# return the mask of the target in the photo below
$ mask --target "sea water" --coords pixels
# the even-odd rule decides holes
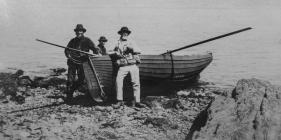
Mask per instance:
[[[158,54],[204,40],[213,37],[244,28],[251,27],[254,29],[214,41],[177,52],[175,55],[184,55],[192,53],[202,53],[209,51],[213,53],[214,59],[210,65],[201,73],[201,80],[214,83],[223,86],[233,86],[240,78],[258,78],[270,81],[275,84],[281,85],[281,27],[280,8],[281,4],[278,0],[268,1],[256,0],[258,1],[244,0],[233,1],[227,0],[210,0],[206,1],[188,0],[121,0],[117,1],[113,0],[98,1],[82,0],[84,1],[66,0],[0,0],[0,69],[15,68],[22,69],[28,72],[39,72],[50,68],[61,67],[67,67],[63,49],[52,46],[35,41],[36,37],[37,38],[61,45],[66,46],[69,40],[75,36],[73,30],[78,23],[83,24],[87,31],[84,35],[90,37],[96,44],[99,36],[105,36],[109,39],[108,47],[113,47],[118,37],[117,31],[123,26],[128,26],[132,32],[131,36],[137,43],[141,49],[143,54]]]

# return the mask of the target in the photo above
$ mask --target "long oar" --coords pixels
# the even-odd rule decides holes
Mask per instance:
[[[94,54],[93,54],[83,51],[71,48],[67,47],[66,47],[52,43],[38,39],[35,40],[41,42],[51,45],[56,46],[62,48],[69,49],[70,50],[79,52],[85,54],[92,56],[98,56]]]
[[[201,41],[193,44],[182,47],[174,50],[168,51],[162,54],[162,55],[166,54],[170,54],[184,49],[192,47],[198,45],[208,42],[218,39],[229,36],[235,34],[246,31],[252,29],[251,27],[246,27],[248,28],[241,29],[236,31],[221,35],[216,37],[210,38],[206,40]]]

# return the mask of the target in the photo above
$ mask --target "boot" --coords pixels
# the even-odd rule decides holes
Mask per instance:
[[[136,98],[135,96],[133,101],[132,99],[132,103],[131,101],[132,105],[132,107],[135,108],[146,108],[146,105],[139,102],[136,102]]]
[[[73,101],[73,94],[67,94],[67,95],[64,101],[68,103],[74,102]]]
[[[64,101],[70,103],[73,101],[73,92],[68,88],[66,92],[66,97]]]
[[[146,105],[142,103],[138,102],[136,102],[134,106],[134,107],[139,108],[146,108]]]
[[[65,91],[66,97],[64,101],[70,103],[73,101],[73,95],[74,91],[71,87],[69,83],[67,85],[66,93]]]
[[[122,101],[117,101],[117,103],[113,105],[113,108],[116,109],[121,108],[119,107],[124,106],[124,102]]]
[[[135,107],[136,103],[135,99],[134,101],[133,99],[130,103],[131,107]]]

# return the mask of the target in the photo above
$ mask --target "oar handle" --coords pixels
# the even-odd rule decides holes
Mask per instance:
[[[83,51],[71,48],[59,45],[45,41],[38,39],[35,40],[37,41],[51,45],[56,46],[62,48],[69,49],[70,50],[79,52],[85,54],[92,56],[99,56],[94,54],[93,54]]]
[[[198,45],[208,42],[218,39],[229,36],[235,34],[246,31],[252,29],[251,27],[249,27],[235,31],[225,34],[215,37],[207,39],[208,40],[205,40],[189,45],[179,48],[174,50],[168,51],[162,54],[162,55],[172,53],[185,49]]]

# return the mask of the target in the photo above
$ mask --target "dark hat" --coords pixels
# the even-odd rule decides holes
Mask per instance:
[[[75,29],[74,30],[75,32],[80,31],[86,32],[86,30],[83,26],[82,24],[77,24]]]
[[[107,37],[101,36],[98,41],[106,42],[109,41],[105,38]]]
[[[127,28],[129,27],[123,27],[118,31],[118,35],[119,33],[120,35],[125,32],[126,33],[130,34],[132,32]]]

